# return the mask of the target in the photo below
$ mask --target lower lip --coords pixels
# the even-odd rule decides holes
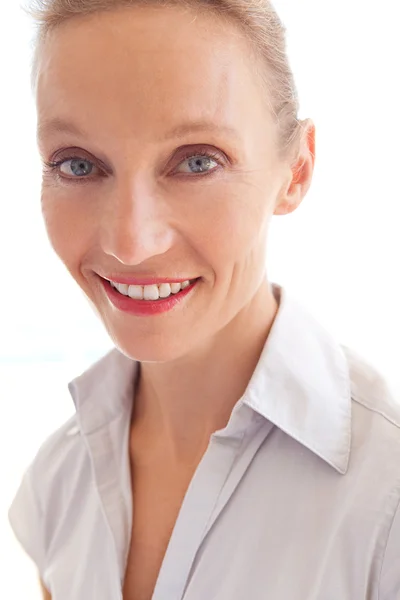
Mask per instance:
[[[154,301],[148,300],[136,300],[124,295],[120,294],[115,288],[111,286],[110,282],[101,278],[102,284],[110,301],[117,309],[130,314],[138,316],[148,316],[160,314],[171,310],[186,298],[199,281],[197,280],[187,287],[176,294],[172,294],[167,298]]]

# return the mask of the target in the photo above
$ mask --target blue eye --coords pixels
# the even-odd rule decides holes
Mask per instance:
[[[91,175],[94,169],[94,165],[89,161],[85,159],[79,158],[72,159],[67,159],[59,162],[58,164],[60,172],[66,175],[75,177],[80,178]]]
[[[214,170],[219,164],[212,156],[206,155],[194,155],[184,160],[180,165],[177,170],[177,172],[184,173],[190,173],[195,174],[204,173],[208,173]]]

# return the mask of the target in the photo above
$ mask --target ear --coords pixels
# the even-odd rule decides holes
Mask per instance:
[[[295,162],[290,168],[288,179],[281,190],[273,215],[283,215],[291,213],[298,207],[308,191],[311,184],[315,162],[315,127],[311,119],[301,122],[302,132],[299,147]]]

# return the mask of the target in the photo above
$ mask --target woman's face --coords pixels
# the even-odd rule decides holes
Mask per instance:
[[[37,95],[39,148],[45,165],[42,195],[43,212],[51,243],[64,264],[95,307],[117,347],[134,359],[156,361],[170,360],[190,352],[208,340],[246,309],[263,287],[268,222],[273,213],[283,211],[281,204],[286,202],[289,168],[278,159],[278,133],[248,47],[236,27],[222,24],[217,19],[176,8],[134,8],[72,20],[54,30],[46,40],[39,66]],[[137,295],[145,283],[144,294],[153,300],[131,300],[126,294]],[[197,280],[186,289],[174,294],[179,287],[168,284]],[[117,292],[107,279],[125,284]],[[157,294],[170,295],[168,299],[155,300]]]

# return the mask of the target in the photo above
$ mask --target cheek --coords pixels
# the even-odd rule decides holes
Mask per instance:
[[[255,263],[265,259],[266,236],[273,205],[272,194],[267,191],[263,192],[259,187],[247,182],[236,182],[233,186],[217,189],[210,188],[210,195],[201,205],[201,210],[196,210],[196,219],[191,219],[192,233],[188,235],[197,241],[197,246],[204,258],[216,272],[224,269],[228,272],[240,264],[250,266],[252,261]]]
[[[51,245],[58,256],[75,278],[79,277],[79,267],[82,257],[88,248],[91,235],[91,219],[82,209],[83,203],[71,198],[71,194],[68,196],[57,190],[43,186],[41,200],[44,222]]]

